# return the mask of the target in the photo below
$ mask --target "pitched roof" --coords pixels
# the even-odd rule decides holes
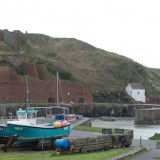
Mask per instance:
[[[130,83],[131,88],[134,89],[145,89],[141,83]]]

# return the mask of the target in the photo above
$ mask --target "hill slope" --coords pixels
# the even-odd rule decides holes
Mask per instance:
[[[160,83],[160,76],[154,72],[154,71],[139,64],[130,59],[120,55],[97,48],[91,45],[73,38],[53,38],[45,35],[39,34],[27,34],[27,52],[25,55],[25,60],[33,64],[44,63],[51,74],[54,74],[57,67],[62,74],[64,79],[73,80],[78,81],[86,85],[87,88],[94,94],[98,92],[117,92],[124,91],[124,88],[131,82],[138,82],[142,83],[145,87],[148,95],[154,95],[156,92],[152,86],[151,81],[155,81],[158,86]],[[0,57],[1,60],[4,57]]]

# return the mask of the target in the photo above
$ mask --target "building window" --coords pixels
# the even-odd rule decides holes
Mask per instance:
[[[139,95],[139,92],[138,93]]]

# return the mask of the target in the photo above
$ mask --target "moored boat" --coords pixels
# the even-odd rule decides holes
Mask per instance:
[[[53,139],[59,137],[66,136],[70,134],[70,124],[69,122],[65,120],[53,120],[48,123],[40,124],[36,124],[36,118],[38,111],[39,110],[31,109],[29,110],[18,110],[17,113],[18,120],[16,121],[9,121],[7,122],[7,126],[9,129],[13,137],[14,136],[18,136],[19,138],[19,140],[28,140],[26,141],[33,140],[39,140],[43,138],[44,139]],[[65,121],[65,123],[63,122]]]

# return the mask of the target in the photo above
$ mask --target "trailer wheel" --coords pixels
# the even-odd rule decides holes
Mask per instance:
[[[75,148],[73,146],[72,148],[71,146],[69,154],[70,153],[74,153]]]
[[[85,149],[81,148],[80,151],[81,153],[85,153],[87,151]]]
[[[108,145],[104,145],[104,150],[110,150],[110,147]]]
[[[125,147],[129,147],[131,145],[125,145]]]

